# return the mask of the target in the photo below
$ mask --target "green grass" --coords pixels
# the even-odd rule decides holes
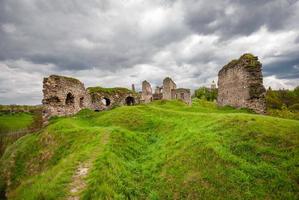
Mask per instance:
[[[214,199],[298,199],[299,191],[299,121],[252,114],[244,110],[236,110],[228,107],[219,108],[214,104],[206,101],[196,100],[191,107],[177,101],[157,101],[150,104],[127,107],[120,107],[112,110],[97,113],[85,109],[73,117],[53,119],[47,127],[35,134],[27,135],[8,147],[1,160],[2,188],[7,188],[9,199],[64,199],[69,196],[74,174],[80,164],[88,161],[92,163],[88,174],[84,180],[86,184],[79,196],[83,199]]]
[[[0,113],[0,134],[2,133],[6,133],[20,130],[28,128],[32,123],[33,121],[33,115],[29,113]]]
[[[122,94],[127,93],[133,93],[133,91],[126,88],[117,87],[113,88],[109,88],[97,87],[91,87],[87,88],[87,89],[90,94],[97,93],[99,93],[114,94],[118,93]]]

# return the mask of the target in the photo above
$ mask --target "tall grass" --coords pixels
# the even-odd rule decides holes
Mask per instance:
[[[121,107],[108,111],[97,113],[85,109],[73,117],[53,119],[48,126],[38,133],[22,137],[15,143],[8,147],[1,160],[2,188],[6,188],[7,196],[12,199],[64,199],[69,196],[72,183],[72,178],[81,163],[92,160],[88,175],[84,180],[86,185],[80,193],[81,199],[219,199],[297,199],[299,195],[298,181],[299,177],[299,121],[258,115],[250,113],[245,110],[235,110],[231,108],[218,108],[212,103],[196,100],[191,108],[178,101],[157,101],[150,104],[130,107]]]

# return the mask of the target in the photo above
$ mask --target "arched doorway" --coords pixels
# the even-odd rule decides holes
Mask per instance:
[[[100,101],[106,106],[109,106],[111,104],[111,100],[109,98],[105,97]]]
[[[135,100],[134,97],[129,96],[125,99],[126,105],[131,106],[135,104]]]
[[[75,98],[73,94],[69,92],[66,97],[65,104],[69,106],[70,106],[74,105],[75,101]]]
[[[83,108],[84,106],[84,97],[81,97],[80,100],[80,105],[79,103],[80,108]]]

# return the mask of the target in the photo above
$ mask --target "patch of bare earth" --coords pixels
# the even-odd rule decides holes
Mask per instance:
[[[81,192],[85,189],[86,185],[85,179],[87,176],[89,171],[92,166],[92,164],[96,158],[96,155],[101,151],[103,146],[107,143],[109,138],[109,134],[107,133],[105,133],[101,139],[101,148],[98,149],[88,160],[83,163],[80,163],[75,173],[72,178],[72,181],[70,185],[70,196],[66,199],[69,200],[79,200]]]

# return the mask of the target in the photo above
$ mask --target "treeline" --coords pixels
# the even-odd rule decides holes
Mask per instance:
[[[0,112],[10,113],[27,112],[33,112],[37,110],[40,110],[42,107],[42,105],[34,105],[36,106],[28,105],[17,105],[14,104],[10,105],[0,105]]]
[[[195,91],[193,97],[209,101],[213,101],[217,100],[218,91],[217,88],[209,88],[205,87],[201,87],[196,90]]]
[[[284,89],[276,90],[272,90],[270,87],[266,92],[266,97],[267,114],[272,116],[299,120],[299,86],[298,86],[293,90],[288,90]],[[201,87],[194,92],[193,98],[197,98],[202,99],[209,101],[216,101],[217,99],[218,90],[216,88],[214,89],[205,87]]]
[[[278,110],[287,109],[294,111],[299,111],[299,86],[298,86],[293,90],[287,90],[283,89],[279,90],[272,90],[270,86],[268,90],[267,89],[266,96],[267,108],[274,109],[280,109]]]
[[[288,90],[284,89],[276,90],[272,90],[270,86],[268,90],[267,89],[266,96],[266,100],[267,108],[272,109],[287,109],[295,111],[299,111],[299,86],[298,86],[293,90]],[[200,87],[199,89],[195,90],[194,95],[193,97],[210,101],[214,101],[217,100],[217,96],[218,92],[216,88],[215,89],[204,87]]]

